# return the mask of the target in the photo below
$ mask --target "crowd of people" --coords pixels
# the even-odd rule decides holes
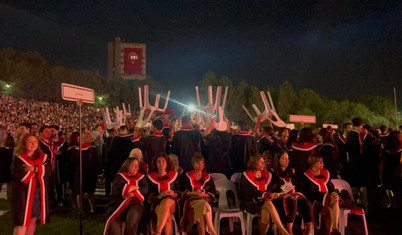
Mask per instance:
[[[37,218],[43,224],[49,222],[50,205],[64,206],[66,200],[71,200],[79,211],[84,211],[80,190],[89,199],[90,213],[95,211],[94,193],[98,176],[103,175],[105,182],[105,196],[109,197],[104,233],[111,234],[133,234],[150,231],[154,234],[171,234],[174,220],[180,230],[189,231],[195,223],[199,234],[217,234],[213,222],[213,208],[218,196],[210,173],[221,173],[229,179],[238,174],[237,186],[241,209],[259,217],[259,234],[265,234],[273,220],[282,234],[293,234],[293,224],[298,213],[302,216],[306,234],[310,234],[318,227],[327,234],[337,234],[341,192],[336,191],[330,180],[336,178],[346,180],[351,186],[358,203],[368,212],[367,190],[378,185],[384,186],[391,201],[400,180],[401,146],[402,133],[383,126],[377,131],[364,124],[362,118],[354,118],[351,123],[345,123],[340,133],[329,128],[292,130],[285,128],[276,129],[269,125],[261,128],[261,116],[254,128],[243,122],[238,123],[238,130],[231,130],[228,123],[226,132],[214,129],[215,120],[211,119],[206,130],[200,130],[193,126],[191,116],[182,116],[179,130],[166,118],[153,120],[151,130],[132,129],[133,125],[124,125],[117,129],[105,130],[100,124],[100,114],[94,109],[88,108],[87,115],[83,119],[88,124],[82,131],[82,141],[76,129],[78,124],[65,116],[74,113],[72,107],[56,104],[37,103],[1,96],[6,101],[0,104],[9,114],[2,118],[2,124],[8,128],[8,135],[3,136],[3,145],[0,150],[1,184],[7,184],[10,192],[15,229],[13,234],[34,234]],[[82,185],[80,181],[80,149],[82,153]],[[61,112],[61,107],[71,108],[70,113]],[[316,213],[322,213],[321,224],[316,218]],[[71,197],[67,198],[67,189],[71,189]]]

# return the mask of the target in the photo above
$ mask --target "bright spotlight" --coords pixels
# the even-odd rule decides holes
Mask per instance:
[[[187,107],[189,112],[191,112],[191,113],[195,111],[196,109],[195,105],[191,104],[190,103]]]

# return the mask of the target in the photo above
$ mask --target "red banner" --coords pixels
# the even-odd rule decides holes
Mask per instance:
[[[126,47],[128,48],[124,48],[124,74],[136,74],[141,75],[143,72],[143,68],[142,64],[143,58],[143,48],[130,48]]]

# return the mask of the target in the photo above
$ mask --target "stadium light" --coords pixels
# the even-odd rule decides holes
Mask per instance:
[[[188,111],[191,113],[195,111],[196,109],[195,105],[194,104],[190,104],[186,107],[188,107]]]

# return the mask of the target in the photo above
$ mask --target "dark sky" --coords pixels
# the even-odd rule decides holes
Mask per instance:
[[[402,92],[402,6],[401,1],[391,0],[370,1],[366,0],[357,1],[351,0],[321,1],[290,0],[258,1],[215,0],[211,1],[147,0],[142,1],[128,0],[103,1],[99,0],[69,1],[40,0],[20,1],[9,0],[0,2],[0,47],[10,46],[23,51],[29,50],[38,51],[53,64],[60,64],[70,67],[97,70],[106,75],[106,43],[116,37],[121,37],[124,42],[147,43],[147,75],[169,87],[186,87],[191,90],[207,71],[214,71],[218,77],[227,76],[234,82],[244,81],[262,87],[267,84],[277,86],[285,80],[290,81],[296,90],[306,87],[313,89],[322,95],[332,98],[355,98],[362,94],[368,93],[391,96],[393,85]]]

